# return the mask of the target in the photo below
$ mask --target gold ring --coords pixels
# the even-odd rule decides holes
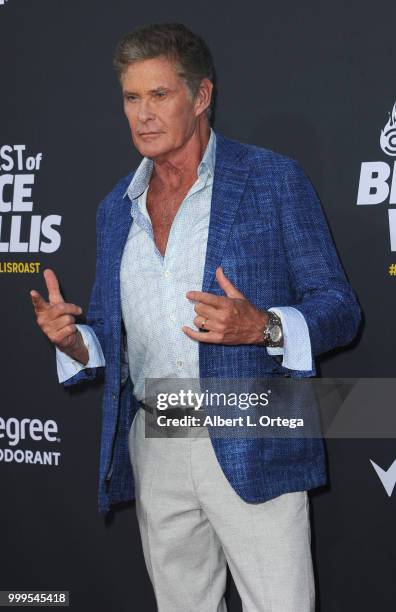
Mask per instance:
[[[201,328],[204,328],[205,324],[207,320],[207,318],[203,318],[203,319],[201,323]]]

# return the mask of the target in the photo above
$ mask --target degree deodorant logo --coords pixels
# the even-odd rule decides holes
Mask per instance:
[[[378,161],[365,161],[361,163],[357,200],[358,205],[396,205],[396,161],[390,160],[380,160]],[[388,120],[380,132],[379,144],[383,153],[390,157],[396,158],[396,102],[392,110],[389,114]],[[392,252],[396,252],[396,209],[388,209],[390,248]]]
[[[37,418],[22,418],[10,417],[8,418],[0,416],[0,463],[19,463],[49,466],[60,466],[61,452],[59,448],[60,439],[58,424],[53,419],[45,420]]]

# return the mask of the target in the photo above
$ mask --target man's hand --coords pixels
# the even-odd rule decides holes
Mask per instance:
[[[263,331],[268,321],[268,315],[251,304],[244,296],[231,282],[225,275],[221,267],[216,269],[216,280],[225,293],[226,297],[215,295],[207,292],[195,291],[186,292],[186,297],[197,302],[194,309],[197,314],[193,321],[196,326],[202,329],[208,330],[208,334],[193,330],[185,325],[181,329],[191,338],[202,342],[232,345],[245,344],[263,344]]]
[[[81,334],[76,327],[75,322],[75,316],[79,315],[83,312],[80,306],[65,302],[60,292],[58,280],[54,272],[47,268],[43,273],[48,292],[48,302],[35,290],[30,291],[32,301],[37,319],[37,323],[43,332],[53,344],[70,356],[84,364],[88,362],[88,351],[83,341]]]

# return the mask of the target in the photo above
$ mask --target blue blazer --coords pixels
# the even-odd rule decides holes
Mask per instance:
[[[217,145],[207,248],[202,291],[223,294],[215,279],[215,269],[221,264],[226,275],[251,302],[262,309],[278,306],[293,306],[303,314],[308,325],[313,357],[336,347],[348,344],[355,337],[360,321],[360,309],[340,263],[318,198],[311,184],[296,161],[267,149],[241,143],[216,133]],[[138,407],[131,378],[122,376],[125,335],[120,302],[120,262],[132,221],[129,198],[123,196],[134,172],[118,182],[99,205],[97,212],[97,246],[96,273],[86,320],[94,330],[101,344],[106,361],[105,368],[84,369],[63,383],[66,387],[104,374],[104,386],[98,498],[99,512],[106,513],[114,503],[134,499],[134,484],[128,446],[128,433]],[[262,502],[286,492],[309,489],[327,483],[323,440],[319,438],[246,439],[214,438],[211,433],[212,444],[222,470],[237,494],[247,502]],[[270,376],[311,377],[316,373],[314,364],[311,371],[287,370],[260,345],[226,345],[199,343],[199,377],[254,378]]]

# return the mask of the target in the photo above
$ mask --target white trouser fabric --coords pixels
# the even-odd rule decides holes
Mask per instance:
[[[136,486],[136,509],[146,566],[154,589],[159,612],[226,612],[227,608],[223,597],[226,585],[226,569],[228,565],[242,601],[244,612],[314,612],[315,591],[311,553],[311,540],[308,491],[286,493],[266,502],[255,504],[246,503],[235,493],[221,469],[216,457],[206,428],[189,428],[189,437],[145,437],[145,417],[153,418],[140,407],[132,424],[129,435],[129,450]]]

